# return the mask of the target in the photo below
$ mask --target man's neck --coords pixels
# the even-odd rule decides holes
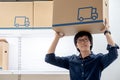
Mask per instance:
[[[80,53],[82,58],[84,58],[90,55],[91,53],[91,51],[89,50],[87,51],[83,51]]]

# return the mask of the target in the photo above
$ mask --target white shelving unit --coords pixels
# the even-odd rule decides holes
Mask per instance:
[[[32,80],[48,80],[48,77],[51,80],[57,80],[58,78],[62,80],[66,80],[66,78],[70,78],[68,76],[69,72],[66,70],[60,69],[56,67],[50,65],[50,69],[48,69],[40,66],[49,66],[48,64],[44,62],[42,65],[42,63],[44,58],[40,59],[42,62],[39,63],[39,58],[40,57],[36,57],[37,55],[41,57],[39,54],[39,49],[36,46],[41,45],[43,47],[47,46],[48,46],[46,42],[50,42],[49,40],[52,40],[52,39],[54,35],[54,31],[50,28],[33,28],[27,28],[29,29],[23,28],[5,28],[1,28],[0,31],[0,38],[3,38],[8,39],[8,44],[10,41],[9,58],[9,69],[7,70],[0,70],[0,80]],[[38,54],[35,54],[30,51],[29,46],[31,49],[31,46],[35,46],[35,50],[36,52],[34,52]],[[45,46],[44,45],[44,44],[39,43],[40,40],[44,41],[45,40]],[[27,50],[22,50],[27,47],[25,46],[29,47],[28,48]],[[55,76],[57,78],[52,78],[51,76]],[[35,44],[33,43],[34,41],[34,39],[36,39]],[[47,40],[45,39],[48,39],[49,38],[51,39]],[[27,46],[27,44],[28,44],[30,45]],[[44,39],[42,39],[42,38],[46,38]],[[36,49],[37,48],[37,52],[36,50]],[[24,45],[25,43],[26,45]],[[45,52],[44,54],[46,54]],[[54,69],[56,68],[56,70]],[[38,41],[38,44],[37,43]],[[38,46],[39,47],[41,46]],[[40,49],[41,51],[41,48]],[[39,68],[40,67],[42,68]]]
[[[22,75],[29,75],[33,74],[40,75],[51,75],[49,74],[56,75],[60,75],[64,74],[67,75],[70,73],[66,70],[63,70],[61,69],[57,71],[57,69],[52,71],[53,70],[47,71],[48,70],[43,70],[37,69],[39,70],[35,69],[35,71],[33,67],[33,69],[29,69],[25,70],[22,65],[23,65],[22,60],[21,60],[23,56],[22,50],[21,46],[23,46],[22,43],[22,38],[26,38],[30,39],[30,38],[34,39],[32,38],[37,38],[41,37],[42,39],[42,37],[46,38],[47,37],[51,38],[51,41],[53,36],[54,36],[54,32],[53,30],[49,28],[50,29],[46,28],[48,29],[0,29],[0,38],[15,38],[17,39],[16,43],[17,41],[16,45],[17,43],[17,49],[18,49],[16,54],[13,56],[17,55],[15,56],[19,56],[15,59],[16,61],[16,69],[12,69],[15,68],[13,66],[15,65],[11,66],[13,67],[11,70],[10,67],[11,69],[10,65],[8,70],[2,70],[0,71],[0,75],[17,75],[19,76],[19,80],[21,80],[20,77]],[[9,65],[11,64],[15,64],[11,62],[10,61]],[[11,55],[10,53],[9,56]],[[47,35],[46,33],[47,31]]]

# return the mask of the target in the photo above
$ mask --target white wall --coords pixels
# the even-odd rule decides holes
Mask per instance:
[[[109,0],[109,10],[110,24],[110,30],[111,30],[114,41],[120,46],[120,35],[119,37],[120,31],[120,8],[119,10],[120,6],[120,0]],[[102,80],[120,80],[120,75],[119,77],[120,71],[120,49],[119,51],[119,56],[117,60],[106,69],[104,71],[102,75]],[[102,48],[103,47],[102,44],[103,46],[102,42],[100,42],[101,44],[99,48]],[[95,38],[99,37],[101,36],[98,36]]]

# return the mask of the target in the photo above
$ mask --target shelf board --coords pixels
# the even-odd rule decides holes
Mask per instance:
[[[19,71],[17,70],[0,70],[0,75],[7,74],[13,74]]]
[[[53,37],[53,32],[55,31],[50,28],[41,28],[43,29],[39,28],[33,28],[35,29],[31,28],[6,28],[4,29],[0,29],[0,37],[37,37],[44,36],[44,37],[49,35],[50,37],[52,35]],[[46,35],[46,33],[47,33],[47,34]],[[42,35],[41,36],[41,34],[42,34]]]
[[[67,71],[21,71],[20,75],[21,74],[35,74],[48,75],[52,74],[57,75],[62,74],[60,75],[65,74],[69,74],[69,72]]]
[[[5,27],[7,28],[0,27],[0,30],[23,30],[30,29],[28,30],[33,29],[31,30],[40,29],[52,29],[52,27],[17,27],[19,28],[15,27]]]
[[[1,70],[0,73],[0,75],[4,75],[7,74],[8,75],[12,74],[16,75],[20,74],[27,75],[35,74],[46,75],[60,75],[65,74],[63,75],[67,74],[65,75],[69,74],[69,71],[29,71],[23,70],[25,71],[21,70],[22,71],[18,70]]]

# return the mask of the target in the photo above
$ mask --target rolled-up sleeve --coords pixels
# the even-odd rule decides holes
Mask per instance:
[[[103,69],[107,67],[109,65],[118,57],[118,53],[117,49],[119,49],[119,46],[116,44],[115,46],[107,45],[107,47],[108,53],[103,55],[102,55],[101,59],[102,67]]]
[[[50,54],[46,54],[45,58],[45,62],[49,63],[53,65],[58,66],[64,68],[69,69],[69,61],[68,57],[59,57],[54,55],[56,54],[52,53]]]

